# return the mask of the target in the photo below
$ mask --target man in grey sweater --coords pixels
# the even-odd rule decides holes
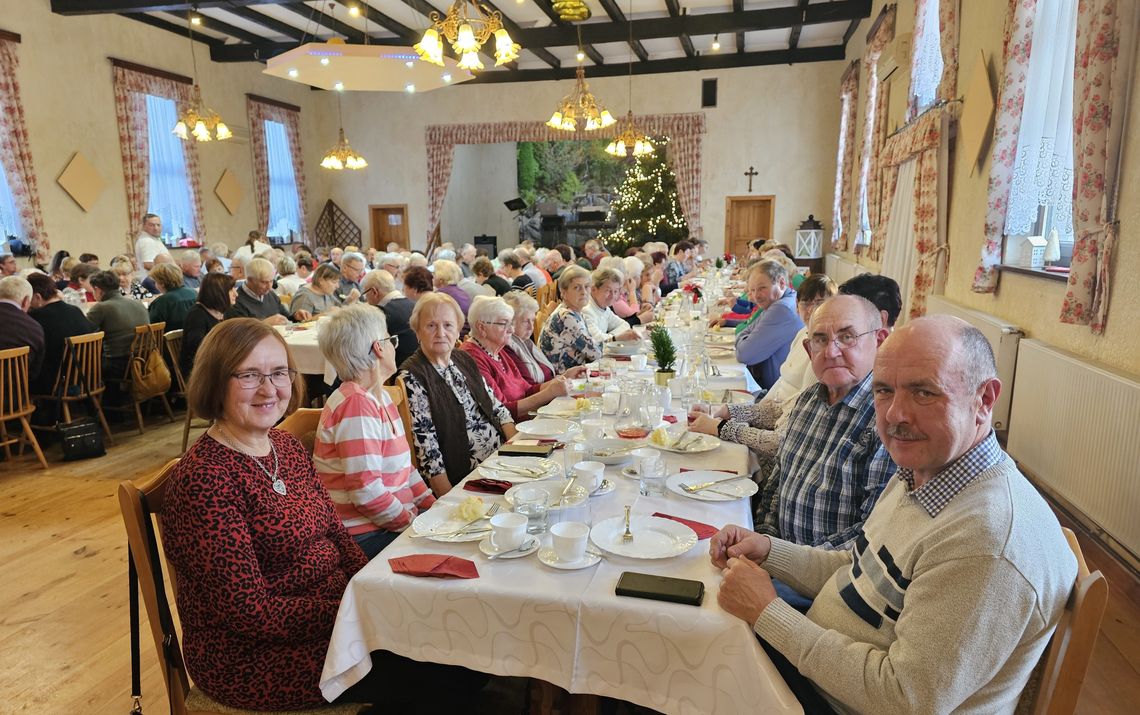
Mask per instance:
[[[746,621],[765,642],[778,666],[786,659],[786,677],[805,705],[822,694],[822,706],[846,713],[1011,713],[1059,618],[1076,577],[1076,562],[1049,507],[998,445],[991,426],[991,411],[1001,389],[990,347],[981,333],[959,319],[940,316],[918,319],[898,330],[879,347],[873,378],[877,431],[899,469],[865,523],[864,533],[850,551],[838,552],[797,545],[728,525],[709,543],[712,563],[726,570],[717,600],[724,609]],[[806,615],[800,614],[776,596],[769,573],[816,599]],[[815,689],[797,690],[801,674]]]

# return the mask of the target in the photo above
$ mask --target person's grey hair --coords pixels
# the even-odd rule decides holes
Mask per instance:
[[[341,258],[341,264],[342,266],[347,262],[360,263],[362,267],[365,263],[365,259],[362,253],[356,252],[345,252]]]
[[[525,261],[520,257],[516,251],[509,249],[505,249],[499,253],[498,258],[501,265],[508,265],[514,268],[520,268],[524,265]]]
[[[861,296],[853,295],[838,294],[826,299],[812,314],[809,324],[809,336],[812,329],[821,316],[828,312],[827,306],[834,305],[849,304],[856,309],[863,319],[866,330],[878,330],[883,327],[881,314],[879,310],[872,302]]]
[[[469,308],[467,318],[473,330],[476,324],[486,322],[493,322],[499,319],[504,319],[509,322],[513,320],[514,308],[500,297],[480,295],[473,299]]]
[[[779,263],[784,267],[789,279],[797,273],[797,265],[781,251],[777,249],[772,249],[762,254],[761,258],[765,260],[773,260]]]
[[[454,250],[448,249],[441,249],[436,254],[436,261],[456,261],[456,254]]]
[[[986,382],[998,376],[994,353],[991,345],[982,332],[968,322],[950,315],[929,315],[908,322],[909,326],[920,326],[924,323],[934,323],[954,337],[957,344],[946,358],[955,372],[963,389],[968,392],[973,392]]]
[[[436,306],[442,304],[452,309],[456,318],[458,329],[462,329],[465,319],[462,311],[457,302],[450,296],[445,293],[433,291],[423,294],[417,299],[408,323],[418,333],[423,313]]]
[[[123,275],[132,274],[135,272],[130,262],[112,262],[111,266],[109,270],[120,276]]]
[[[377,359],[371,348],[374,341],[388,336],[386,318],[383,312],[369,305],[359,303],[334,312],[322,326],[317,340],[323,357],[331,364],[342,381],[350,381],[358,379],[371,369]]]
[[[217,242],[210,245],[209,248],[210,252],[216,257],[220,258],[229,256],[230,250],[228,245],[222,242]]]
[[[362,280],[361,285],[362,292],[366,292],[375,286],[381,296],[385,296],[395,290],[395,286],[393,277],[388,271],[381,269],[376,269],[367,273]]]
[[[272,263],[263,258],[257,257],[253,257],[246,262],[245,271],[247,278],[253,278],[257,280],[272,280],[274,276],[274,269]]]
[[[194,250],[184,251],[179,254],[178,260],[179,266],[190,266],[196,264],[194,263],[201,264],[201,259],[200,254]]]
[[[31,284],[26,278],[16,275],[12,275],[0,279],[0,300],[9,300],[21,303],[26,299],[30,299],[33,293],[33,289]],[[6,257],[5,254],[0,257]]]
[[[598,267],[592,274],[592,284],[594,288],[602,288],[606,283],[615,282],[621,285],[624,281],[624,274],[615,269],[607,267]]]
[[[537,301],[524,291],[518,290],[513,290],[505,294],[502,298],[506,303],[512,307],[516,316],[521,314],[532,313],[536,314],[539,308]]]
[[[433,277],[443,285],[457,285],[462,278],[462,272],[459,266],[454,260],[441,258],[432,263]]]
[[[590,272],[576,264],[569,264],[560,275],[558,281],[559,293],[565,293],[572,281],[584,278],[590,280]]]
[[[416,252],[412,252],[408,258],[405,267],[413,267],[417,266],[426,268],[428,264],[427,258],[422,253]]]
[[[639,278],[645,267],[645,263],[637,256],[628,256],[623,259],[624,265],[624,272],[627,277]]]
[[[378,265],[382,266],[390,264],[393,264],[399,268],[402,268],[404,264],[404,257],[397,253],[384,253],[378,259]]]
[[[278,262],[277,267],[279,275],[284,276],[295,274],[296,270],[296,263],[294,259],[288,256],[283,256]]]
[[[626,275],[626,267],[624,258],[616,256],[607,256],[599,261],[596,270],[604,268],[614,270],[621,274],[623,281]]]
[[[785,266],[778,261],[771,259],[763,259],[751,267],[749,271],[749,278],[756,273],[762,272],[774,283],[782,278],[786,281],[790,280],[788,272]]]

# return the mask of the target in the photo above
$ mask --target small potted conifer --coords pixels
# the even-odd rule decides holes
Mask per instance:
[[[668,386],[670,380],[675,376],[674,367],[676,359],[676,349],[668,332],[663,326],[656,326],[650,330],[649,336],[657,364],[656,383],[662,386]]]

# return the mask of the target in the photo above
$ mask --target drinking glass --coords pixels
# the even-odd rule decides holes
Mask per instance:
[[[644,496],[664,496],[666,479],[664,462],[659,456],[648,456],[642,458],[639,464],[639,493]]]
[[[528,520],[527,532],[533,534],[540,534],[545,532],[547,528],[548,500],[549,495],[544,489],[533,487],[519,490],[515,496],[514,512],[525,515]]]

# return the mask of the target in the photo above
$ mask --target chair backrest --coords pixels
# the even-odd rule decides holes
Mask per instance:
[[[412,435],[412,420],[407,395],[406,386],[402,377],[397,377],[393,386],[386,387],[398,409],[409,446],[412,465],[419,469],[418,458]]]
[[[539,306],[544,306],[550,302],[556,285],[552,280],[538,289],[536,297]]]
[[[542,330],[547,320],[557,306],[557,303],[549,303],[543,306],[537,311],[534,326],[534,341],[537,343]]]
[[[32,411],[30,407],[28,364],[30,350],[29,346],[0,350],[0,420],[27,414]]]
[[[165,321],[135,326],[135,333],[130,350],[130,359],[141,358],[145,360],[151,351],[157,349],[161,353],[161,341],[165,326]],[[128,362],[123,379],[129,380],[131,378],[130,361]]]
[[[65,338],[65,351],[53,390],[52,396],[62,396],[66,400],[77,400],[100,394],[104,391],[102,371],[102,349],[104,332],[100,331],[93,333]]]
[[[1032,714],[1037,715],[1073,715],[1107,604],[1108,590],[1107,582],[1100,570],[1090,573],[1075,534],[1069,528],[1062,528],[1078,563],[1078,574],[1064,611],[1042,659],[1039,686],[1034,694]]]
[[[189,691],[189,681],[182,655],[178,632],[174,625],[163,577],[159,546],[161,535],[157,520],[162,516],[165,488],[179,460],[175,459],[167,463],[158,473],[135,482],[125,481],[120,483],[118,491],[119,502],[127,533],[130,554],[138,574],[140,591],[157,652],[160,669],[167,689],[172,715],[187,715],[186,698]]]
[[[314,448],[316,433],[318,429],[322,408],[299,408],[277,425],[278,429],[285,431],[297,437],[311,454]]]
[[[165,344],[168,362],[172,367],[176,382],[178,392],[184,395],[186,391],[186,385],[185,378],[181,370],[181,364],[180,360],[183,338],[183,329],[168,331],[162,336]]]

